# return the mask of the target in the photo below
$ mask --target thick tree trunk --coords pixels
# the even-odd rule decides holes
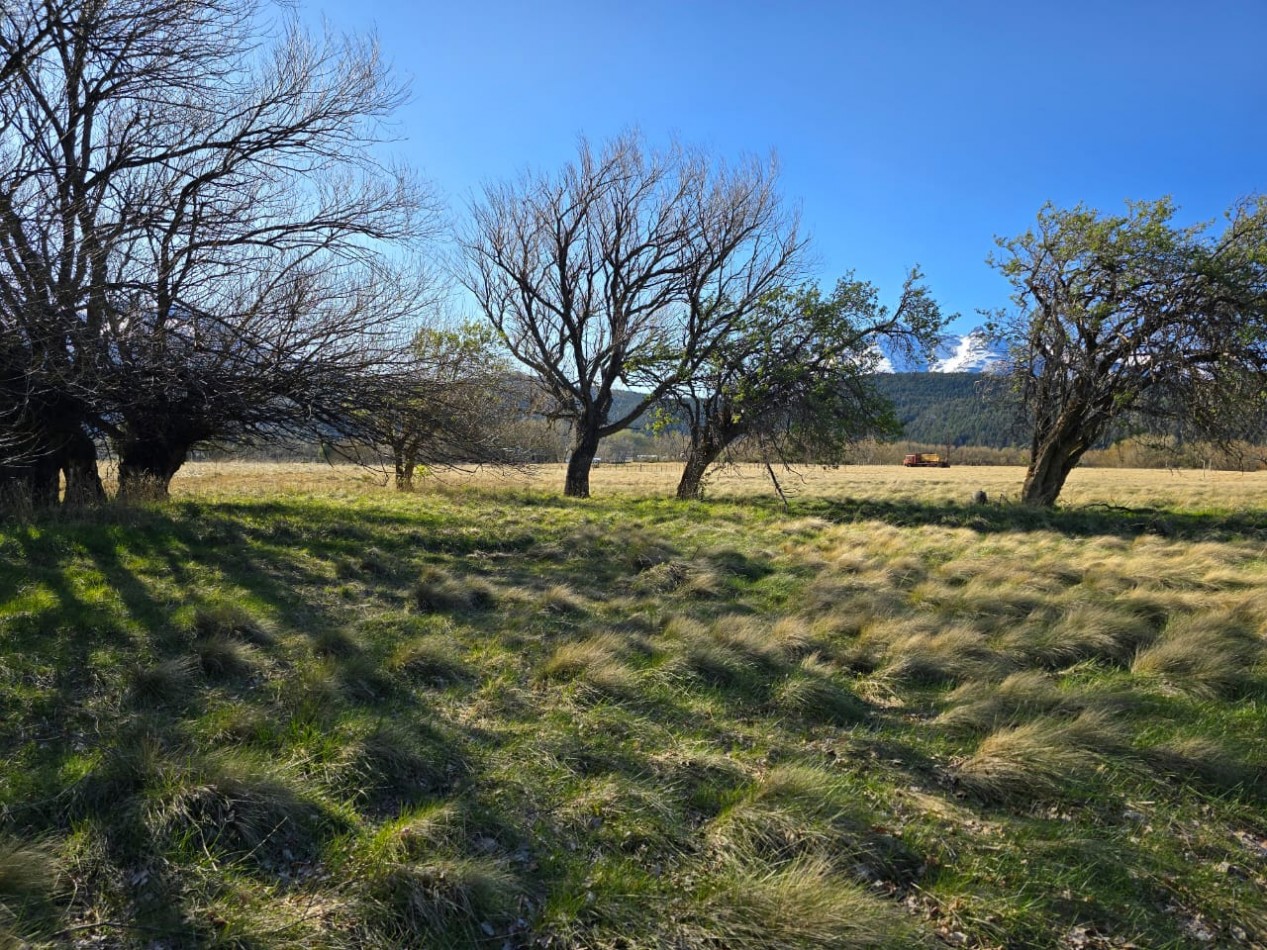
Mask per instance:
[[[589,481],[592,464],[597,452],[600,439],[597,426],[587,425],[579,419],[573,445],[568,462],[564,493],[566,497],[588,498],[590,494]]]
[[[165,500],[169,497],[170,481],[186,460],[189,446],[182,444],[173,444],[156,440],[127,442],[120,447],[119,482],[119,497],[126,500]]]
[[[712,438],[692,444],[689,450],[682,475],[675,496],[680,500],[702,500],[703,496],[704,479],[708,471],[721,453],[721,448]]]
[[[69,506],[82,506],[102,504],[107,498],[100,478],[96,445],[86,433],[80,431],[71,435],[64,446],[61,466],[66,478],[65,504]]]
[[[1047,507],[1054,506],[1069,475],[1089,446],[1088,439],[1076,429],[1067,427],[1050,434],[1040,441],[1035,440],[1020,499],[1026,504]]]

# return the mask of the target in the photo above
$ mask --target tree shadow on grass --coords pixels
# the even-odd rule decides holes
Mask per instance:
[[[13,598],[34,583],[43,591],[29,610],[4,619],[0,658],[20,671],[12,689],[0,690],[0,756],[23,765],[23,781],[0,800],[0,828],[37,839],[74,837],[93,854],[76,856],[76,901],[66,916],[112,914],[109,933],[140,942],[157,936],[200,943],[216,938],[203,894],[179,870],[210,859],[274,886],[292,886],[297,863],[309,862],[349,828],[338,820],[348,806],[373,815],[392,815],[430,796],[450,794],[449,783],[471,771],[464,750],[477,742],[449,722],[433,733],[422,728],[432,715],[423,698],[367,651],[318,650],[318,638],[346,624],[341,611],[310,597],[330,581],[331,562],[371,537],[381,542],[374,523],[349,535],[322,536],[319,526],[280,538],[254,507],[235,512],[173,508],[93,511],[76,520],[62,517],[11,531],[0,557],[0,598]],[[293,632],[313,637],[313,658],[332,682],[320,711],[353,732],[332,777],[315,793],[300,779],[273,780],[268,763],[295,754],[293,732],[306,714],[293,689],[274,689],[269,674],[291,669],[298,657]],[[274,631],[202,630],[180,611],[243,601],[277,619]],[[208,741],[203,734],[222,725],[207,713],[233,711],[241,730]],[[307,507],[284,509],[293,520],[305,517]]]
[[[1115,536],[1127,539],[1148,535],[1185,540],[1267,540],[1267,510],[1246,510],[1218,513],[1095,505],[1047,509],[1015,504],[936,504],[915,500],[797,499],[791,509],[800,516],[816,516],[839,524],[878,521],[898,527],[930,526],[969,529],[984,535],[1000,533],[1051,532],[1071,537]],[[757,505],[774,508],[775,503],[761,498]]]

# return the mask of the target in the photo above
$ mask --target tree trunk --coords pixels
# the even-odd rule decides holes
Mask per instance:
[[[721,453],[721,446],[713,439],[709,438],[698,442],[693,442],[688,452],[683,472],[675,496],[680,500],[702,500],[705,475]]]
[[[1066,427],[1049,435],[1041,441],[1035,440],[1021,495],[1022,503],[1045,507],[1053,507],[1070,473],[1080,460],[1089,444],[1083,433]]]
[[[84,506],[102,504],[107,499],[98,468],[97,448],[91,437],[81,430],[69,436],[63,449],[61,467],[66,479],[65,504],[69,506]]]
[[[177,445],[157,440],[128,442],[120,448],[119,481],[119,497],[126,500],[166,500],[169,496],[170,481],[186,460],[189,446],[183,444]]]
[[[588,498],[590,494],[589,481],[591,467],[597,452],[600,439],[597,426],[585,424],[585,420],[578,420],[573,446],[568,462],[564,493],[566,497]]]
[[[397,451],[394,458],[395,478],[395,486],[397,491],[405,492],[413,490],[413,478],[416,466],[415,460],[401,452]]]

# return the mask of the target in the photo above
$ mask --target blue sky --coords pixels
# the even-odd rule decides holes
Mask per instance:
[[[654,144],[676,137],[726,156],[778,153],[783,193],[798,206],[816,249],[815,273],[826,283],[850,269],[892,294],[909,265],[919,262],[944,309],[961,312],[960,332],[980,322],[973,311],[1005,305],[1009,288],[984,262],[996,235],[1023,232],[1045,200],[1119,210],[1124,199],[1174,195],[1185,221],[1214,218],[1241,196],[1267,190],[1267,2],[1260,0],[1188,2],[842,2],[632,2],[561,0],[424,3],[399,0],[300,0],[305,18],[324,17],[335,30],[377,31],[388,61],[411,83],[412,101],[399,115],[399,153],[431,179],[459,212],[483,182],[512,175],[526,166],[553,169],[572,157],[579,133],[597,141],[635,126]]]

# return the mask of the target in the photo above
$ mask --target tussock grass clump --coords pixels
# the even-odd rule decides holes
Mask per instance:
[[[211,678],[229,680],[244,679],[258,672],[260,667],[258,652],[255,648],[232,637],[221,635],[216,635],[206,638],[199,638],[194,645],[194,650],[203,673]]]
[[[1201,698],[1233,697],[1247,688],[1255,681],[1254,666],[1264,658],[1264,642],[1236,616],[1216,613],[1176,618],[1167,627],[1159,641],[1138,655],[1131,667],[1133,674],[1158,678],[1170,686]]]
[[[347,744],[335,771],[337,789],[343,794],[379,809],[397,809],[402,805],[416,804],[424,797],[446,788],[461,771],[455,743],[437,731],[414,728],[409,730],[383,722]]]
[[[675,844],[674,836],[681,833],[674,823],[675,809],[667,791],[624,776],[610,774],[584,779],[578,790],[558,812],[560,818],[583,840],[627,853],[632,853],[648,847],[661,852]]]
[[[658,780],[682,799],[692,811],[711,817],[733,802],[739,789],[750,782],[750,773],[744,766],[729,756],[703,750],[675,750],[649,756],[648,763]]]
[[[670,593],[682,586],[690,575],[690,568],[683,561],[655,561],[642,569],[633,580],[632,586],[635,591],[646,594],[655,593]]]
[[[835,669],[814,654],[805,658],[795,670],[775,688],[771,701],[771,708],[777,712],[811,723],[823,723],[841,725],[862,721],[867,715],[867,705],[835,680]]]
[[[476,670],[466,661],[457,645],[451,637],[436,634],[421,636],[400,644],[393,652],[388,664],[390,671],[404,675],[413,681],[439,685],[469,681],[476,677]]]
[[[665,636],[670,645],[671,655],[660,671],[672,677],[681,674],[715,686],[732,686],[757,674],[762,668],[777,665],[781,656],[778,646],[770,642],[748,618],[726,618],[708,626],[680,617],[674,617],[666,627]]]
[[[936,724],[954,733],[966,734],[988,732],[1007,726],[1016,726],[1029,719],[1060,712],[1081,711],[1083,704],[1075,698],[1061,692],[1051,677],[1041,671],[1027,670],[1009,674],[1002,682],[995,684],[973,680],[962,684],[947,696],[951,706],[936,718]]]
[[[261,622],[238,604],[224,601],[215,601],[200,606],[195,610],[192,621],[192,628],[196,638],[204,640],[221,639],[231,639],[259,646],[271,646],[274,642],[274,636]]]
[[[362,646],[354,636],[343,629],[332,628],[323,630],[312,637],[312,646],[315,653],[319,656],[325,657],[346,658],[358,655],[362,652]]]
[[[1267,777],[1267,768],[1251,766],[1217,740],[1203,736],[1189,736],[1156,745],[1143,751],[1142,756],[1150,769],[1171,779],[1186,783],[1194,782],[1216,792],[1223,793],[1244,789],[1253,790],[1258,798],[1267,797],[1262,783]]]
[[[827,858],[804,857],[778,868],[736,863],[731,870],[724,872],[719,885],[693,904],[684,923],[682,938],[685,946],[714,946],[736,948],[793,948],[797,950],[846,950],[852,948],[909,948],[926,945],[898,907],[882,902],[836,873]]]
[[[685,641],[679,654],[662,669],[672,673],[682,670],[688,675],[713,686],[729,686],[734,685],[752,675],[757,668],[751,659],[727,644],[716,642],[707,637]]]
[[[423,613],[437,613],[467,611],[480,611],[492,609],[497,603],[496,591],[491,585],[479,578],[457,578],[435,566],[428,566],[422,572],[411,591],[412,601],[416,609]]]
[[[338,666],[343,660],[323,657],[297,664],[284,687],[280,688],[278,695],[279,706],[289,713],[293,720],[300,722],[325,724],[335,720],[345,707],[344,696],[338,677]],[[225,711],[230,719],[246,718],[241,707],[231,708]]]
[[[724,548],[709,553],[706,558],[717,570],[723,573],[750,581],[758,580],[771,574],[774,570],[769,558],[764,556],[753,557],[735,548]]]
[[[453,802],[430,802],[404,812],[397,818],[384,823],[374,835],[366,847],[365,856],[375,863],[424,861],[429,857],[459,845],[465,833],[465,822],[461,809]]]
[[[46,936],[55,917],[52,902],[57,884],[57,870],[51,851],[48,847],[0,835],[0,948],[15,948],[33,946],[39,937]]]
[[[615,695],[631,695],[637,691],[638,679],[635,671],[621,659],[627,651],[625,641],[616,634],[607,633],[594,636],[587,639],[562,644],[538,667],[538,675],[544,679],[562,682],[580,682],[604,694]]]
[[[777,618],[768,628],[767,637],[783,656],[789,659],[806,656],[815,650],[817,637],[815,632],[806,620],[793,614]]]
[[[400,685],[378,659],[365,654],[359,654],[338,660],[334,665],[334,677],[340,691],[345,697],[353,701],[363,703],[374,703],[385,699],[398,692]]]
[[[983,633],[971,627],[956,625],[933,632],[919,632],[894,637],[886,652],[887,662],[877,674],[890,683],[931,685],[977,678],[1006,669],[1012,663],[1008,658],[991,647]],[[902,624],[895,620],[890,626],[890,634],[896,634]],[[874,638],[870,630],[867,638]]]
[[[365,927],[401,946],[477,946],[491,942],[486,926],[496,929],[515,917],[518,881],[503,863],[490,857],[453,857],[433,856],[422,862],[384,862],[363,871],[364,895],[359,911]]]
[[[579,615],[585,611],[585,605],[583,599],[576,591],[566,584],[554,584],[546,588],[540,595],[539,602],[542,609],[548,612],[560,615]]]
[[[239,857],[250,854],[256,858],[285,849],[312,851],[311,835],[320,809],[301,794],[284,768],[247,753],[221,750],[194,760],[166,760],[146,798],[146,823],[158,837],[167,837],[185,847],[193,846],[196,851]]]
[[[706,600],[720,598],[726,590],[725,573],[707,562],[672,560],[656,564],[640,572],[632,581],[632,588],[637,594],[676,593],[690,599]]]
[[[1082,798],[1087,795],[1095,775],[1110,754],[1121,756],[1127,747],[1123,737],[1106,716],[1098,712],[1087,712],[1068,722],[1045,719],[995,731],[982,741],[975,752],[956,767],[954,773],[961,786],[985,801],[1018,805],[1035,802]]]
[[[199,660],[189,656],[181,656],[159,661],[147,666],[135,667],[131,675],[130,693],[134,701],[142,704],[170,704],[188,700],[192,692]]]
[[[772,768],[742,797],[729,806],[708,826],[707,839],[713,851],[739,861],[754,857],[775,865],[804,856],[823,855],[854,876],[867,880],[910,881],[916,877],[922,860],[899,838],[873,830],[873,816],[837,777],[809,766],[788,765]]]
[[[635,529],[630,531],[621,538],[624,559],[632,571],[641,573],[671,560],[674,552],[666,540],[655,536],[642,529]]]
[[[1072,606],[1052,625],[1044,627],[1025,626],[1014,636],[1005,639],[1005,645],[1017,651],[1029,661],[1048,669],[1058,669],[1086,660],[1095,660],[1117,665],[1128,663],[1139,647],[1156,637],[1154,625],[1138,612],[1083,603]]]
[[[357,563],[359,570],[367,574],[378,577],[388,577],[395,573],[398,568],[398,563],[394,558],[375,547],[370,547],[365,550]]]

